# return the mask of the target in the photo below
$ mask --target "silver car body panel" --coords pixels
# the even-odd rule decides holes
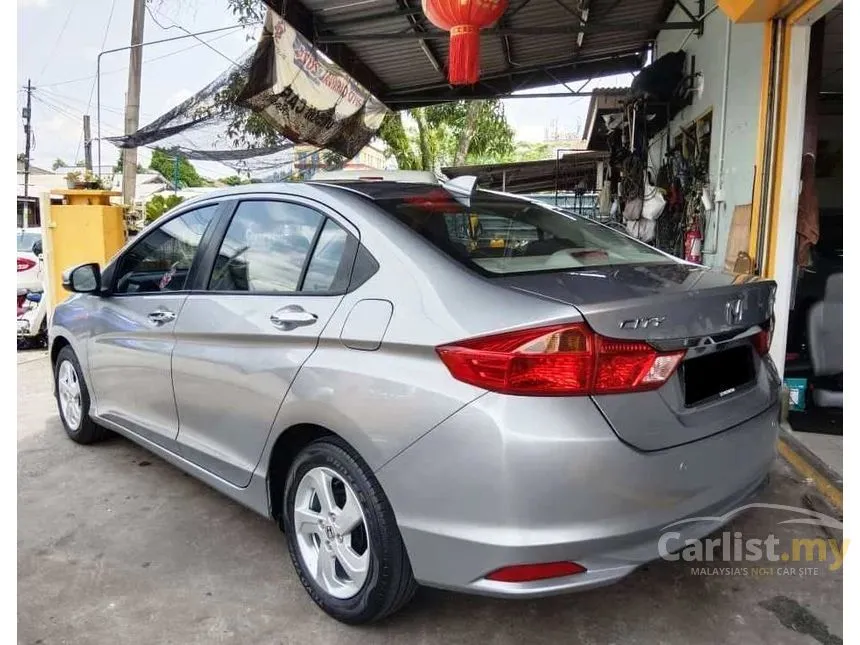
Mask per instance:
[[[662,526],[688,516],[719,515],[741,504],[769,473],[777,433],[777,412],[775,406],[748,422],[707,439],[655,453],[641,453],[619,442],[590,399],[545,398],[539,401],[488,393],[444,422],[376,474],[389,495],[418,580],[432,585],[500,594],[537,595],[616,580],[658,556],[657,543]],[[511,563],[549,562],[575,560],[589,570],[566,581],[551,580],[519,587],[482,580],[488,573]],[[718,522],[696,526],[700,536],[717,530]]]
[[[674,332],[661,337],[672,342],[702,323],[693,303],[714,289],[738,293],[702,268],[680,262],[670,278],[646,268],[628,271],[621,287],[610,269],[585,278],[561,273],[518,279],[488,279],[466,268],[349,188],[308,184],[248,185],[183,203],[176,213],[212,202],[240,199],[244,195],[311,202],[351,231],[379,262],[378,270],[357,289],[334,296],[226,294],[198,291],[129,297],[74,295],[56,308],[49,339],[70,343],[80,360],[93,402],[93,417],[257,512],[272,515],[267,478],[272,452],[282,434],[311,423],[340,435],[376,473],[394,509],[417,579],[425,584],[497,595],[540,595],[612,582],[656,555],[655,536],[660,527],[677,519],[729,507],[751,493],[766,475],[774,453],[778,380],[769,359],[760,360],[753,394],[736,393],[699,418],[678,407],[676,384],[636,395],[589,397],[529,397],[501,395],[455,380],[436,354],[435,346],[479,335],[548,324],[584,321],[607,330],[621,318],[655,315],[643,299],[669,308]],[[502,565],[573,559],[588,567],[588,572],[565,579],[516,584],[487,581],[483,576]],[[285,331],[271,326],[269,315],[289,303],[318,315],[316,324]],[[744,326],[764,319],[772,283],[750,283]],[[153,307],[175,309],[176,322],[156,327],[146,317]],[[741,411],[731,423],[718,420],[735,402]],[[713,318],[719,309],[715,300],[706,316]],[[630,409],[644,422],[631,424]],[[688,355],[708,350],[690,346]]]

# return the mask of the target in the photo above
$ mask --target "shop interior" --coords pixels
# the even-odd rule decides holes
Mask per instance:
[[[814,24],[811,30],[803,154],[795,249],[795,275],[788,328],[785,371],[786,383],[791,391],[789,421],[794,431],[822,457],[829,451],[839,450],[839,458],[831,463],[841,471],[842,405],[842,375],[843,165],[843,132],[842,5],[839,5]]]

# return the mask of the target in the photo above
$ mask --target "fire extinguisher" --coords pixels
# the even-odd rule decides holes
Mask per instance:
[[[693,218],[691,223],[685,235],[684,244],[684,260],[698,264],[702,263],[702,248],[703,236],[700,229],[698,218]]]

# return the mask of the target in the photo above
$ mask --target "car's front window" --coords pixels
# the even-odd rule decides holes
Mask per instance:
[[[194,259],[205,231],[213,219],[218,205],[208,205],[173,218],[145,234],[121,259],[118,266],[115,292],[126,294],[177,291],[187,288],[187,280]]]
[[[653,248],[586,218],[524,200],[482,191],[471,198],[467,208],[442,189],[425,189],[391,198],[385,197],[375,199],[378,205],[457,260],[485,274],[501,276],[515,274],[567,270],[607,265],[665,262],[671,261],[667,256]]]

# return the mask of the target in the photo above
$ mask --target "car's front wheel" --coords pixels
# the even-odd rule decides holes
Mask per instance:
[[[54,367],[55,389],[59,414],[65,430],[69,437],[77,443],[90,444],[101,440],[106,437],[107,431],[93,422],[89,415],[90,407],[90,399],[88,390],[82,375],[82,370],[75,354],[71,347],[67,346],[62,348],[58,354]]]
[[[326,612],[342,622],[360,624],[380,619],[398,610],[413,596],[416,587],[411,568],[391,507],[373,473],[348,446],[335,437],[313,441],[298,454],[287,478],[284,499],[284,526],[291,558],[303,585],[315,602]]]

